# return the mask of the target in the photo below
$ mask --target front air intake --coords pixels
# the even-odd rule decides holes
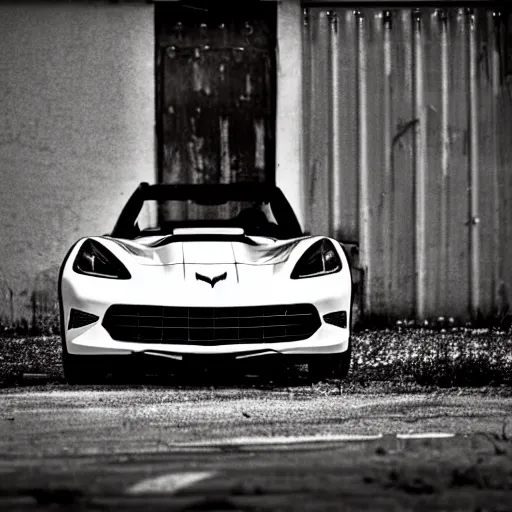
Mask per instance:
[[[70,314],[69,322],[68,325],[68,329],[80,328],[96,322],[99,318],[98,316],[79,310],[72,308]]]
[[[327,314],[323,317],[325,322],[338,327],[343,328],[347,327],[347,311],[337,311],[332,313]]]
[[[103,325],[114,340],[144,343],[162,343],[209,346],[227,344],[256,343],[268,343],[304,340],[313,335],[322,325],[316,308],[311,304],[291,304],[287,305],[253,306],[247,307],[176,307],[133,305],[114,305],[109,308],[103,320]]]

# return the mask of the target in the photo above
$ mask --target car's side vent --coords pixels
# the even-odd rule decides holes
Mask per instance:
[[[336,326],[342,328],[347,328],[347,311],[338,311],[332,313],[326,314],[323,318],[325,322]]]
[[[82,311],[72,308],[70,314],[68,329],[80,328],[93,323],[97,321],[99,317],[95,315]]]

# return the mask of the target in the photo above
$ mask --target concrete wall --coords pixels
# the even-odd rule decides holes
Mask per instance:
[[[108,232],[127,197],[140,180],[154,181],[156,176],[154,114],[154,29],[153,6],[148,4],[129,5],[48,3],[13,2],[0,4],[1,43],[0,48],[0,235],[0,317],[4,323],[39,317],[54,309],[58,268],[71,244],[83,236]]]

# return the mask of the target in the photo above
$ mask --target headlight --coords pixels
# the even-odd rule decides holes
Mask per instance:
[[[96,277],[114,279],[130,279],[131,275],[119,260],[106,248],[98,242],[89,239],[83,243],[75,260],[73,266],[73,270],[77,273]]]
[[[342,267],[341,261],[332,243],[328,240],[324,239],[317,242],[310,247],[298,261],[291,275],[291,279],[296,279],[310,277],[315,277],[333,273],[340,271]]]

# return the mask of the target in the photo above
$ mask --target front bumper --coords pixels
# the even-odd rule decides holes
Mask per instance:
[[[259,343],[245,343],[208,346],[200,345],[184,345],[176,344],[127,342],[113,340],[103,326],[98,322],[92,326],[73,329],[66,333],[66,344],[68,353],[72,354],[93,355],[119,355],[135,353],[145,353],[166,354],[176,356],[189,354],[202,355],[239,354],[245,357],[254,357],[261,352],[274,352],[291,355],[308,354],[324,354],[344,352],[348,349],[349,333],[349,328],[344,329],[323,323],[321,327],[310,337],[304,340],[285,342]],[[254,352],[254,356],[246,355]]]
[[[238,360],[275,354],[291,356],[300,356],[341,353],[348,349],[350,334],[351,283],[349,271],[317,278],[284,283],[274,282],[272,288],[254,287],[245,290],[240,286],[228,290],[226,286],[213,289],[208,286],[174,289],[163,280],[146,278],[136,287],[133,282],[101,279],[77,274],[67,267],[62,274],[61,293],[65,349],[68,353],[74,355],[118,355],[143,354],[178,360],[193,356],[227,356]],[[309,338],[297,341],[244,343],[217,345],[198,345],[117,341],[112,338],[102,324],[105,314],[112,304],[140,304],[184,307],[224,307],[297,304],[299,303],[313,304],[319,313],[321,324],[317,331]],[[69,329],[69,323],[72,308],[97,317],[95,322],[85,326]],[[340,311],[347,311],[347,327],[343,328],[325,322],[324,315]],[[156,270],[148,267],[147,272]]]

